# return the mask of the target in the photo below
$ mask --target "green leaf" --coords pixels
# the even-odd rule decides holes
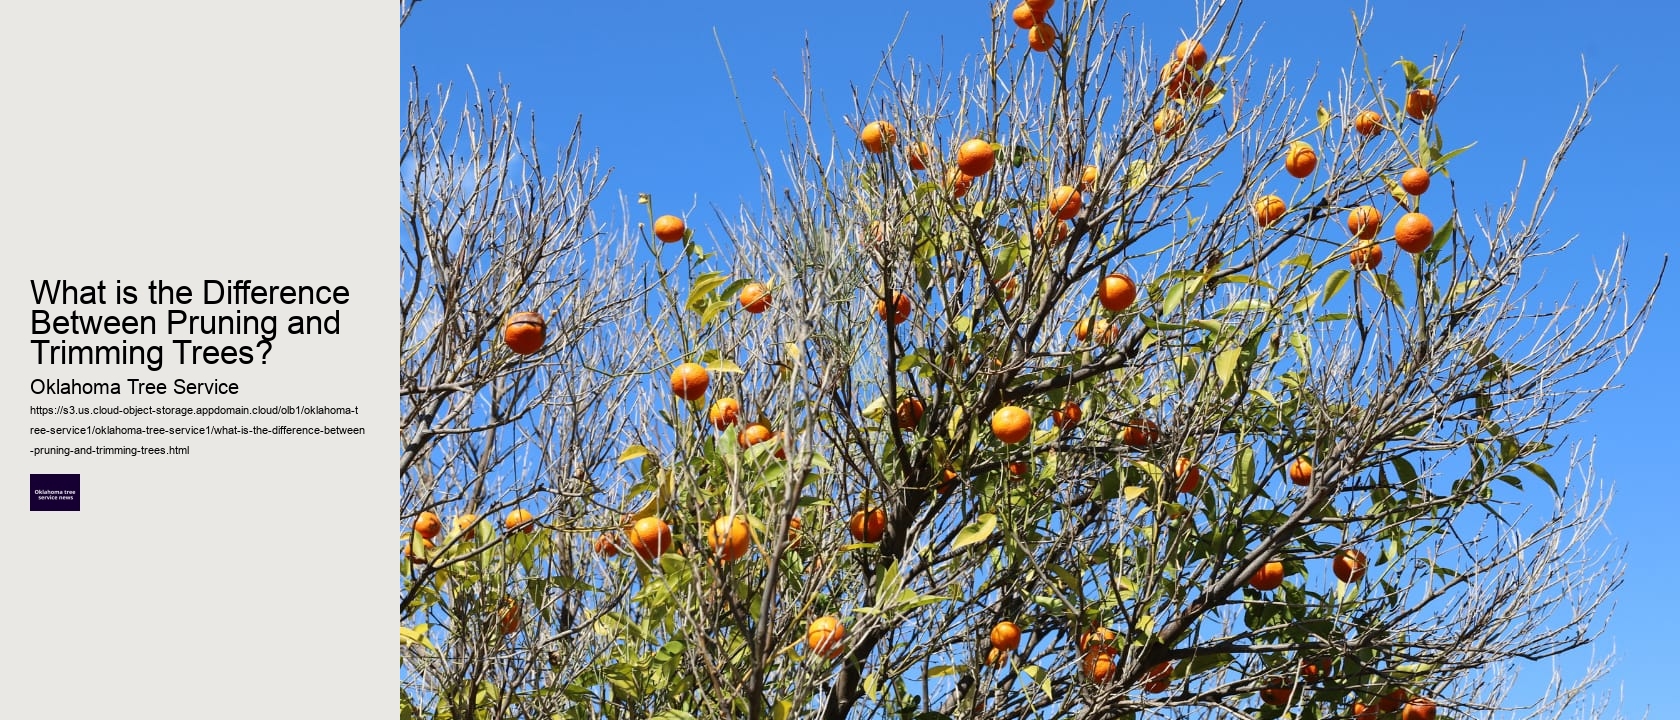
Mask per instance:
[[[1323,298],[1326,302],[1335,296],[1337,293],[1345,284],[1350,275],[1349,271],[1345,269],[1337,269],[1330,274],[1326,281]]]
[[[1558,489],[1551,475],[1543,466],[1536,462],[1522,462],[1521,466],[1547,484],[1550,489],[1557,495]]]
[[[735,373],[744,373],[744,370],[737,364],[733,360],[721,359],[710,360],[706,364],[707,369],[712,372]]]
[[[996,515],[989,513],[985,513],[959,531],[950,549],[958,549],[968,545],[984,541],[992,534],[996,527]]]
[[[622,463],[648,455],[652,452],[649,448],[639,445],[632,445],[625,449],[617,459],[617,463]]]
[[[1046,696],[1050,700],[1054,700],[1050,674],[1044,669],[1036,665],[1030,664],[1026,664],[1021,667],[1022,672],[1035,682],[1037,686]]]
[[[959,667],[952,665],[941,665],[929,668],[927,672],[926,677],[930,679],[947,675],[952,675],[957,673]]]
[[[1215,357],[1214,362],[1216,374],[1220,380],[1222,387],[1230,383],[1242,354],[1241,348],[1230,348],[1220,353]]]
[[[1369,273],[1371,280],[1386,297],[1397,306],[1404,307],[1405,303],[1403,291],[1398,283],[1389,274]]]

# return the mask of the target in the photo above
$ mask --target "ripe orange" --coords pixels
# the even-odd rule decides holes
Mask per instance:
[[[1381,696],[1378,700],[1378,708],[1384,713],[1389,713],[1396,712],[1407,701],[1409,694],[1404,688],[1396,688]]]
[[[538,351],[544,343],[545,319],[537,313],[527,311],[516,313],[508,317],[503,328],[503,338],[506,345],[515,353],[521,355],[529,355]]]
[[[957,472],[950,468],[943,469],[943,481],[935,490],[941,495],[949,494],[956,486],[960,476]]]
[[[799,546],[802,535],[802,520],[797,514],[789,519],[787,535],[788,543],[787,548],[793,549]]]
[[[897,136],[896,128],[888,122],[877,120],[866,125],[860,134],[860,140],[868,152],[879,155],[896,142]]]
[[[960,199],[970,190],[974,178],[964,173],[958,167],[949,167],[946,173],[946,186],[949,190],[953,199]]]
[[[1134,448],[1146,448],[1154,444],[1158,440],[1159,432],[1157,424],[1151,420],[1134,417],[1122,430],[1121,439],[1124,444]]]
[[[992,169],[995,163],[995,154],[993,146],[987,141],[977,138],[966,141],[959,146],[957,154],[957,168],[964,174],[972,178],[984,175]]]
[[[1049,196],[1048,208],[1055,213],[1057,218],[1061,220],[1068,220],[1074,218],[1082,208],[1083,200],[1079,192],[1072,186],[1065,185],[1054,188]]]
[[[1349,260],[1355,270],[1363,270],[1372,269],[1381,264],[1383,256],[1381,244],[1371,241],[1364,241],[1350,253]]]
[[[886,321],[892,326],[903,322],[908,318],[912,308],[911,300],[907,294],[893,291],[893,311],[889,319],[887,309],[887,302],[883,300],[878,300],[875,308],[877,316]]]
[[[762,313],[770,307],[772,300],[768,287],[761,283],[753,282],[743,287],[738,296],[738,301],[742,308],[749,313],[756,314]]]
[[[1009,652],[995,648],[991,648],[987,650],[984,662],[989,667],[997,668],[1002,666],[1006,663]]]
[[[908,428],[915,428],[919,423],[924,413],[925,408],[923,402],[917,397],[906,397],[898,403],[895,412],[896,427],[901,429]]]
[[[907,150],[907,158],[910,168],[914,171],[925,171],[928,160],[931,156],[932,152],[930,147],[926,143],[920,142],[915,142],[910,145]]]
[[[1087,654],[1082,661],[1083,670],[1091,680],[1100,683],[1107,682],[1115,678],[1118,669],[1111,652],[1097,652]]]
[[[1098,282],[1097,297],[1101,305],[1110,312],[1122,312],[1129,308],[1136,300],[1137,288],[1134,282],[1124,274],[1118,273],[1111,273]]]
[[[1056,40],[1056,30],[1048,22],[1039,22],[1028,31],[1028,41],[1030,49],[1040,52],[1047,52]]]
[[[1364,240],[1370,240],[1376,237],[1382,226],[1383,220],[1381,212],[1373,206],[1366,205],[1357,207],[1350,211],[1347,217],[1347,225],[1349,232],[1359,239]]]
[[[1192,69],[1200,70],[1205,66],[1208,60],[1208,53],[1205,47],[1198,41],[1194,39],[1187,39],[1180,42],[1173,51],[1173,58],[1184,63]]]
[[[511,598],[507,598],[499,615],[498,622],[499,629],[503,635],[510,635],[516,633],[520,626],[520,606],[517,600]]]
[[[1024,0],[1024,3],[1034,12],[1041,16],[1045,15],[1053,7],[1055,0]]]
[[[1186,457],[1179,457],[1175,463],[1174,474],[1180,481],[1177,491],[1182,494],[1193,494],[1200,488],[1201,476],[1199,467],[1190,459]]]
[[[1290,688],[1284,685],[1279,678],[1270,678],[1267,682],[1267,686],[1259,691],[1260,699],[1267,704],[1277,706],[1283,706],[1288,704],[1292,693]]]
[[[1351,710],[1352,720],[1378,720],[1378,709],[1374,706],[1368,706],[1360,702],[1353,702]]]
[[[998,291],[1006,298],[1012,298],[1019,289],[1019,282],[1017,278],[1012,275],[998,281],[994,284]]]
[[[1166,96],[1171,99],[1183,99],[1186,95],[1186,91],[1195,81],[1195,72],[1179,60],[1170,60],[1162,66],[1160,77],[1160,83]]]
[[[1268,227],[1274,224],[1287,212],[1287,208],[1283,200],[1275,194],[1269,194],[1256,199],[1253,204],[1251,211],[1257,223],[1262,227]]]
[[[766,442],[774,438],[774,434],[769,427],[761,423],[752,423],[741,429],[737,438],[738,444],[743,450],[759,443]]]
[[[515,508],[504,517],[504,527],[508,530],[529,533],[534,531],[536,527],[532,513],[522,508]]]
[[[1419,167],[1413,167],[1404,173],[1400,181],[1402,187],[1409,195],[1418,196],[1424,194],[1430,186],[1431,176],[1425,168]]]
[[[1402,216],[1396,225],[1395,236],[1396,244],[1404,250],[1416,254],[1427,250],[1434,239],[1435,229],[1429,217],[1423,213],[1411,212]]]
[[[1005,444],[1016,444],[1026,439],[1031,433],[1034,422],[1030,412],[1016,406],[1004,406],[993,413],[991,420],[991,428],[995,437]]]
[[[1098,627],[1082,635],[1078,642],[1078,647],[1084,654],[1093,654],[1111,653],[1117,651],[1117,635],[1112,629]]]
[[[414,525],[414,532],[428,540],[436,537],[442,531],[442,523],[440,517],[432,511],[423,511],[416,519]]]
[[[1262,568],[1249,578],[1249,585],[1259,591],[1271,591],[1280,586],[1285,576],[1284,564],[1280,561],[1269,561]]]
[[[1401,715],[1402,720],[1433,720],[1436,716],[1436,706],[1433,701],[1422,697],[1412,697],[1403,707]]]
[[[464,513],[453,520],[454,533],[461,534],[471,532],[479,518],[476,514],[470,513]]]
[[[831,660],[836,657],[842,652],[845,633],[844,627],[837,616],[827,615],[813,620],[808,627],[806,641],[812,652]]]
[[[1300,675],[1303,681],[1308,682],[1316,682],[1320,676],[1320,671],[1316,662],[1308,659],[1302,659],[1299,664],[1300,670]]]
[[[663,554],[672,546],[672,531],[669,525],[656,515],[638,519],[628,532],[629,543],[638,556],[646,561],[651,561]]]
[[[686,233],[686,226],[682,218],[672,215],[665,215],[655,219],[653,231],[656,237],[665,243],[673,243],[682,241]]]
[[[1173,107],[1166,107],[1157,112],[1153,121],[1153,128],[1156,134],[1163,138],[1170,139],[1181,133],[1187,128],[1187,124],[1182,113]]]
[[[1378,134],[1384,129],[1382,116],[1374,110],[1364,110],[1357,114],[1354,120],[1354,128],[1359,135],[1366,137],[1373,137]]]
[[[1338,551],[1333,562],[1333,571],[1336,577],[1345,582],[1352,583],[1361,580],[1367,569],[1368,563],[1365,554],[1356,549],[1349,548]]]
[[[871,543],[878,542],[884,534],[887,519],[884,509],[878,508],[873,508],[865,510],[859,510],[851,517],[848,526],[853,538],[860,542]]]
[[[1017,649],[1021,641],[1021,630],[1015,623],[1007,620],[997,623],[991,630],[989,636],[990,641],[993,648],[1005,652],[1011,652]]]
[[[1081,179],[1078,185],[1078,189],[1082,192],[1087,192],[1092,190],[1095,186],[1099,178],[1100,172],[1098,167],[1094,165],[1085,165],[1082,170]]]
[[[724,397],[714,402],[708,412],[708,417],[717,429],[721,431],[737,423],[741,407],[739,401],[731,397]]]
[[[1146,692],[1157,693],[1165,691],[1170,686],[1170,677],[1174,664],[1170,661],[1163,661],[1150,668],[1146,675],[1144,688]]]
[[[436,547],[435,543],[428,538],[411,536],[404,544],[403,556],[415,565],[427,565],[429,555]],[[416,553],[416,546],[420,548],[420,552]]]
[[[1295,485],[1304,486],[1310,485],[1313,475],[1313,465],[1304,457],[1297,457],[1288,465],[1287,472],[1290,479]]]
[[[1312,174],[1316,168],[1318,160],[1315,150],[1308,144],[1304,142],[1294,142],[1285,154],[1285,169],[1293,178],[1302,179]]]
[[[1008,463],[1007,470],[1011,476],[1018,477],[1025,477],[1029,472],[1031,468],[1029,462],[1020,461]]]
[[[1073,330],[1075,338],[1082,343],[1090,340],[1094,337],[1097,344],[1108,345],[1119,339],[1119,328],[1109,323],[1105,318],[1083,318],[1075,323]]]
[[[691,401],[704,397],[709,383],[709,375],[706,369],[697,363],[688,362],[677,365],[670,378],[670,387],[673,394],[685,400]]]
[[[593,548],[596,553],[604,557],[609,558],[615,557],[620,553],[621,549],[613,532],[607,532],[599,535],[593,543]]]
[[[1042,15],[1034,11],[1029,4],[1024,2],[1014,8],[1011,15],[1012,19],[1017,26],[1023,29],[1030,29],[1043,19]]]
[[[1072,400],[1068,400],[1061,409],[1053,410],[1052,415],[1053,424],[1064,431],[1069,430],[1077,426],[1082,418],[1082,410],[1079,404]]]
[[[1045,216],[1040,222],[1035,235],[1043,240],[1048,246],[1056,246],[1067,239],[1070,231],[1068,224],[1051,216]]]
[[[746,518],[739,515],[718,517],[707,531],[707,544],[724,562],[733,562],[746,554],[751,544],[750,527]]]
[[[775,458],[780,459],[786,459],[787,439],[785,433],[778,431],[773,434],[771,439],[778,443],[773,453]]]
[[[1408,92],[1405,103],[1405,110],[1408,116],[1414,120],[1422,121],[1432,115],[1437,105],[1437,100],[1432,91],[1426,88],[1417,88]]]

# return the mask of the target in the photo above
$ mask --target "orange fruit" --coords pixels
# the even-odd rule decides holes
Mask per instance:
[[[526,311],[515,313],[508,317],[503,328],[503,338],[506,345],[515,353],[521,355],[531,355],[538,351],[544,343],[545,321],[538,313]]]
[[[1367,570],[1368,564],[1365,554],[1356,549],[1349,548],[1338,551],[1333,562],[1333,571],[1336,577],[1344,582],[1352,583],[1361,580]]]
[[[1082,168],[1081,179],[1077,187],[1082,192],[1088,192],[1094,188],[1099,178],[1100,172],[1098,167],[1094,165],[1087,165]]]
[[[1257,590],[1264,591],[1271,591],[1280,586],[1285,576],[1284,564],[1280,561],[1269,561],[1259,570],[1249,578],[1249,585]]]
[[[995,437],[1005,444],[1016,444],[1026,439],[1031,433],[1034,422],[1030,412],[1016,406],[1005,406],[995,411],[991,418],[991,428]]]
[[[1035,234],[1049,245],[1054,247],[1067,239],[1070,233],[1068,224],[1051,216],[1046,216],[1040,222]]]
[[[1187,39],[1180,42],[1173,51],[1173,59],[1181,62],[1193,69],[1200,70],[1205,66],[1208,60],[1208,53],[1205,47],[1198,41],[1194,39]]]
[[[434,542],[428,538],[411,536],[404,544],[403,556],[415,565],[426,565],[431,552],[436,546]],[[421,551],[416,552],[417,545]]]
[[[1076,401],[1068,400],[1061,409],[1053,410],[1051,414],[1054,425],[1065,431],[1076,427],[1082,419],[1082,409]]]
[[[1357,270],[1363,270],[1372,269],[1381,264],[1383,256],[1381,244],[1370,241],[1364,241],[1350,253],[1349,259],[1352,266]]]
[[[1366,205],[1357,207],[1350,211],[1347,217],[1347,225],[1349,232],[1359,239],[1364,240],[1370,240],[1376,237],[1382,226],[1383,220],[1382,213],[1373,206]]]
[[[1354,120],[1355,131],[1360,135],[1368,138],[1377,135],[1384,129],[1382,116],[1374,110],[1364,110],[1357,114]]]
[[[498,618],[498,627],[503,635],[510,635],[516,633],[520,626],[520,606],[517,600],[508,597],[504,603]]]
[[[918,397],[906,397],[899,402],[895,411],[896,428],[915,428],[919,423],[924,413],[924,404]]]
[[[1404,173],[1400,181],[1402,187],[1409,195],[1418,196],[1424,194],[1430,186],[1431,176],[1425,168],[1419,167],[1413,167]]]
[[[670,387],[673,394],[685,400],[691,401],[699,399],[705,395],[709,382],[709,374],[703,366],[696,363],[688,362],[677,365],[670,378]]]
[[[1134,448],[1145,448],[1151,446],[1158,440],[1159,434],[1158,426],[1153,421],[1134,417],[1122,430],[1121,439],[1124,444]]]
[[[1405,110],[1407,115],[1414,120],[1422,121],[1432,115],[1437,105],[1437,100],[1432,91],[1426,88],[1417,88],[1408,92],[1405,102]]]
[[[1267,704],[1277,706],[1283,706],[1288,704],[1291,696],[1291,688],[1284,686],[1281,680],[1277,678],[1272,678],[1267,681],[1267,686],[1259,691],[1260,699]]]
[[[896,128],[888,122],[877,120],[866,125],[860,134],[860,140],[868,152],[879,155],[896,142],[897,136]]]
[[[442,531],[442,523],[440,517],[432,511],[423,511],[416,519],[414,525],[414,532],[424,538],[429,540],[436,537]]]
[[[964,173],[958,167],[949,167],[946,173],[946,186],[949,190],[953,199],[960,199],[970,190],[974,178]]]
[[[1008,652],[995,648],[991,648],[986,651],[985,664],[990,667],[1000,667],[1004,665],[1007,660]]]
[[[1115,342],[1119,337],[1119,328],[1113,325],[1103,318],[1085,318],[1075,323],[1073,330],[1076,339],[1083,343],[1093,338],[1096,343],[1106,345]]]
[[[1405,689],[1401,688],[1395,688],[1378,699],[1378,708],[1385,713],[1390,713],[1398,711],[1408,699],[1409,695]]]
[[[807,630],[806,641],[812,652],[831,660],[836,657],[842,652],[845,633],[844,627],[837,616],[829,615],[817,618],[810,623]]]
[[[993,146],[987,141],[978,138],[965,141],[959,146],[957,154],[957,166],[961,173],[972,178],[984,175],[992,169],[995,163],[995,154]]]
[[[1136,300],[1137,288],[1134,282],[1124,274],[1118,273],[1111,273],[1098,282],[1097,298],[1102,306],[1110,312],[1122,312],[1129,308]]]
[[[884,509],[878,508],[873,508],[866,510],[859,510],[851,517],[848,526],[853,538],[860,542],[871,543],[878,542],[884,534],[887,519]]]
[[[515,508],[504,517],[504,527],[508,530],[529,533],[534,531],[536,527],[532,513],[522,508]]]
[[[992,648],[1006,652],[1011,652],[1017,649],[1021,641],[1021,630],[1015,623],[1007,620],[997,623],[991,630],[989,636]]]
[[[1411,212],[1402,216],[1396,224],[1395,235],[1396,244],[1404,250],[1415,254],[1420,253],[1428,249],[1434,239],[1435,231],[1433,224],[1427,215],[1417,212]]]
[[[895,325],[903,322],[908,318],[912,308],[911,300],[907,294],[894,291],[893,296],[893,310],[889,319],[887,308],[887,302],[883,300],[878,300],[875,307],[876,315],[891,325]]]
[[[1436,716],[1436,706],[1433,701],[1422,697],[1413,697],[1403,706],[1401,714],[1402,720],[1433,720]]]
[[[1078,642],[1078,648],[1084,653],[1091,654],[1111,653],[1117,651],[1117,635],[1112,629],[1098,627],[1082,635]]]
[[[1175,475],[1180,481],[1178,492],[1182,494],[1188,494],[1195,493],[1199,488],[1201,480],[1200,468],[1190,459],[1186,457],[1181,457],[1176,460],[1174,471]]]
[[[1023,29],[1030,29],[1043,19],[1042,15],[1034,11],[1031,6],[1024,2],[1014,8],[1011,14],[1013,22],[1019,27]]]
[[[1112,653],[1108,652],[1087,653],[1082,662],[1083,670],[1091,680],[1101,683],[1113,680],[1117,673],[1117,668]]]
[[[1150,668],[1146,675],[1144,688],[1146,692],[1157,693],[1165,691],[1170,686],[1170,677],[1174,664],[1170,661],[1163,661]]]
[[[1302,679],[1307,682],[1316,682],[1320,676],[1320,672],[1317,663],[1311,660],[1303,659],[1300,662],[1300,675]]]
[[[1274,224],[1287,212],[1287,208],[1283,200],[1275,194],[1269,194],[1256,199],[1253,204],[1251,211],[1257,223],[1262,227],[1268,227]]]
[[[1285,155],[1285,169],[1293,178],[1302,179],[1312,174],[1316,168],[1318,161],[1316,153],[1312,146],[1304,142],[1296,142],[1291,144]]]
[[[666,522],[657,516],[651,516],[638,519],[628,532],[629,543],[638,556],[646,561],[651,561],[665,553],[672,546],[672,530]]]
[[[656,219],[654,223],[654,233],[657,238],[666,243],[673,243],[682,241],[686,233],[686,225],[682,218],[672,215],[664,215]]]
[[[1018,477],[1025,477],[1030,471],[1031,467],[1029,463],[1022,461],[1016,461],[1008,464],[1007,470],[1011,476]]]
[[[749,313],[756,314],[762,313],[771,306],[771,296],[768,287],[761,283],[752,282],[742,288],[738,297],[738,301],[742,308]]]
[[[1287,475],[1293,483],[1300,486],[1309,486],[1313,476],[1313,465],[1304,457],[1296,457],[1287,467]]]
[[[1156,134],[1163,138],[1170,139],[1181,133],[1187,128],[1187,124],[1182,113],[1173,107],[1166,107],[1157,112],[1153,120],[1153,128]]]
[[[1017,277],[1010,276],[998,281],[994,284],[998,291],[1006,298],[1012,298],[1019,289],[1019,283]]]
[[[738,444],[743,450],[754,445],[774,439],[774,433],[765,425],[761,423],[753,423],[743,428],[739,433],[737,439]]]
[[[610,558],[615,557],[619,554],[621,550],[617,540],[613,533],[609,532],[600,534],[593,543],[593,548],[596,553],[604,557]]]
[[[1179,60],[1170,60],[1162,66],[1160,77],[1160,83],[1166,96],[1171,99],[1183,99],[1186,95],[1186,91],[1195,81],[1195,72]]]
[[[1028,41],[1030,49],[1040,52],[1047,52],[1056,40],[1056,29],[1047,22],[1039,22],[1028,31]]]
[[[915,171],[922,171],[926,169],[927,161],[931,157],[932,151],[930,147],[925,143],[921,142],[917,142],[910,145],[907,153],[909,166]]]
[[[746,554],[751,545],[750,527],[746,518],[738,515],[717,518],[707,532],[707,544],[724,562],[733,562]]]
[[[960,474],[949,468],[943,469],[943,482],[935,489],[939,494],[944,495],[948,494],[955,489],[957,482],[960,478]]]
[[[1374,706],[1368,706],[1360,702],[1353,702],[1351,710],[1352,720],[1378,720],[1378,709]]]
[[[1078,190],[1072,186],[1065,185],[1056,187],[1049,195],[1048,208],[1055,213],[1057,218],[1061,220],[1068,220],[1074,218],[1082,208],[1083,200]]]
[[[1053,7],[1055,0],[1024,0],[1024,4],[1028,6],[1031,10],[1041,16],[1045,15]]]
[[[789,549],[797,548],[800,543],[801,537],[802,520],[797,514],[789,519],[787,535]]]
[[[739,401],[731,397],[719,398],[713,403],[708,412],[708,417],[717,429],[721,431],[737,423],[741,407]]]
[[[469,513],[465,513],[453,519],[454,533],[461,534],[470,532],[477,522],[479,518],[476,514]]]

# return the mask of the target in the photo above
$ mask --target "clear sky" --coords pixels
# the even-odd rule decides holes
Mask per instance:
[[[989,29],[988,4],[977,0],[914,0],[897,3],[702,2],[629,0],[603,5],[546,2],[424,0],[402,32],[400,83],[417,67],[423,82],[466,85],[468,67],[487,86],[500,78],[538,119],[540,137],[552,147],[580,116],[586,145],[599,148],[603,164],[613,168],[609,194],[653,193],[662,212],[687,212],[702,238],[713,206],[728,212],[758,195],[755,167],[719,48],[720,40],[754,134],[772,152],[781,144],[785,103],[775,76],[798,88],[802,48],[809,43],[815,84],[836,124],[851,105],[852,87],[868,85],[887,46],[897,41],[897,54],[953,62],[976,50]],[[1594,122],[1565,163],[1548,220],[1552,240],[1577,239],[1563,259],[1539,266],[1556,288],[1589,276],[1593,262],[1605,263],[1622,237],[1630,241],[1630,280],[1648,290],[1664,255],[1680,247],[1668,215],[1680,207],[1680,185],[1671,178],[1680,156],[1669,33],[1680,21],[1674,4],[1416,0],[1377,3],[1367,46],[1374,60],[1404,56],[1423,61],[1462,36],[1454,87],[1439,111],[1449,146],[1478,143],[1452,166],[1463,211],[1503,201],[1526,160],[1533,183],[1583,94],[1586,78],[1615,74],[1593,108]],[[1619,693],[1627,716],[1677,717],[1680,703],[1669,690],[1680,624],[1671,608],[1680,562],[1671,546],[1672,510],[1680,499],[1674,468],[1657,451],[1673,441],[1680,386],[1668,370],[1680,362],[1676,283],[1662,294],[1640,345],[1621,378],[1624,388],[1605,397],[1575,436],[1597,441],[1597,472],[1616,484],[1610,519],[1614,540],[1627,546],[1627,577],[1599,653],[1614,651],[1621,660],[1604,689]],[[1259,31],[1255,57],[1265,66],[1289,59],[1292,80],[1302,80],[1313,66],[1339,73],[1352,55],[1352,1],[1251,2],[1243,12],[1245,31]],[[1192,2],[1118,3],[1163,51],[1194,21]]]

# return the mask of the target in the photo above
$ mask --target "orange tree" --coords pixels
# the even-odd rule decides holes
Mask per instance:
[[[402,707],[405,718],[963,717],[1480,717],[1510,706],[1513,670],[1591,643],[1621,571],[1617,555],[1594,542],[1606,501],[1584,452],[1564,435],[1609,384],[1642,325],[1650,297],[1629,298],[1616,256],[1595,285],[1564,302],[1523,276],[1540,255],[1553,174],[1588,119],[1582,104],[1535,188],[1477,217],[1460,213],[1450,170],[1450,51],[1428,63],[1359,61],[1331,87],[1297,86],[1246,61],[1232,9],[1215,2],[1184,36],[1150,43],[1099,3],[1033,2],[993,9],[996,30],[982,52],[953,73],[906,60],[858,97],[836,146],[808,103],[761,201],[704,235],[640,197],[647,220],[608,229],[589,210],[599,175],[569,144],[553,171],[514,132],[516,113],[488,95],[450,124],[416,91],[404,132]],[[1540,717],[1577,706],[1602,664],[1524,704]]]

